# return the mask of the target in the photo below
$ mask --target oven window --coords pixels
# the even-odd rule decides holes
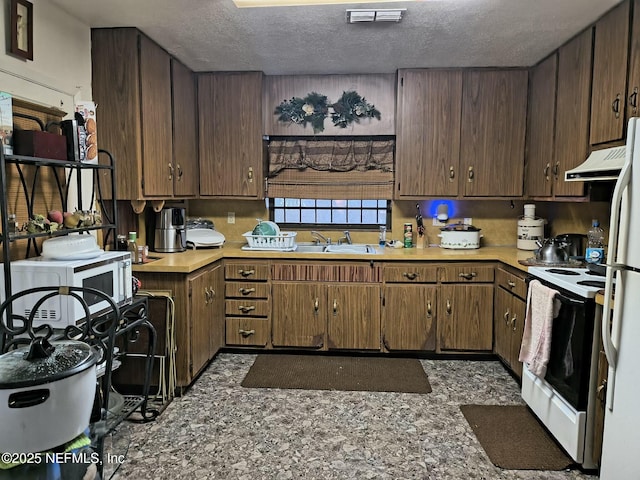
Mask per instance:
[[[113,298],[113,287],[114,283],[113,276],[114,274],[112,270],[104,273],[83,279],[83,287],[88,288],[93,288],[101,291]],[[92,306],[104,300],[102,298],[90,293],[84,293],[83,297],[88,306]]]

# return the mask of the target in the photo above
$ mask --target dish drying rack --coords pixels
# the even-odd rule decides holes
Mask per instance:
[[[282,251],[292,251],[296,249],[297,245],[295,239],[297,232],[288,232],[282,231],[278,234],[273,236],[267,235],[254,235],[251,231],[243,234],[247,241],[248,245],[243,247],[244,250],[259,250]]]

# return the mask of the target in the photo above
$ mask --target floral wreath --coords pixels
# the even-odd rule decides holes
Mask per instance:
[[[305,98],[295,97],[284,101],[276,107],[274,114],[279,115],[278,120],[282,122],[298,124],[304,127],[310,122],[315,134],[324,131],[324,120],[329,115],[335,127],[345,128],[352,123],[359,123],[361,118],[372,118],[381,119],[381,115],[374,105],[370,104],[355,91],[344,91],[337,103],[329,104],[326,96],[311,91]]]

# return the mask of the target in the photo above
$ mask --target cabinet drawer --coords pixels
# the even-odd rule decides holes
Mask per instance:
[[[231,281],[226,283],[225,288],[225,298],[258,298],[267,299],[269,296],[269,284],[256,282],[235,282]]]
[[[246,318],[235,318],[231,317],[226,319],[226,331],[225,335],[226,345],[262,346],[266,346],[269,335],[268,321],[266,319]]]
[[[445,283],[473,283],[494,282],[494,267],[491,265],[480,265],[466,264],[464,265],[453,265],[439,268],[438,273],[440,282]]]
[[[389,266],[385,265],[383,269],[383,277],[385,282],[390,283],[435,283],[437,280],[437,272],[438,268],[435,266],[425,266],[406,264],[408,265],[399,265]]]
[[[269,277],[269,267],[268,263],[225,263],[225,279],[230,280],[266,281]]]
[[[527,290],[527,286],[524,278],[516,274],[507,271],[501,268],[497,268],[495,273],[496,277],[496,285],[518,296],[523,299],[526,299]]]
[[[225,303],[226,307],[225,311],[226,315],[257,317],[267,317],[269,313],[269,302],[266,300],[240,299],[226,299]]]

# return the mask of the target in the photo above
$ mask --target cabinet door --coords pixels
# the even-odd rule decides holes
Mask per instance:
[[[382,314],[382,323],[384,331],[383,338],[384,346],[389,350],[413,350],[434,351],[436,346],[436,322],[437,286],[397,284],[385,286],[384,303]]]
[[[263,152],[262,139],[262,74],[258,72],[249,73],[210,73],[198,75],[199,147],[200,175],[200,194],[204,196],[261,198],[263,194],[262,179]]]
[[[212,284],[211,274],[208,270],[189,279],[190,311],[190,319],[191,323],[190,340],[191,359],[190,364],[190,373],[192,378],[204,367],[210,358],[212,321],[211,311],[209,303],[211,298],[210,291],[210,287]],[[185,348],[182,344],[180,347]]]
[[[512,313],[512,307],[511,303],[513,295],[501,288],[496,287],[495,291],[494,310],[494,352],[509,366],[511,366],[510,360],[511,358],[511,339],[510,324]]]
[[[593,80],[591,104],[590,141],[591,145],[622,139],[624,134],[627,78],[627,67],[630,9],[630,1],[625,1],[600,19],[595,25]]]
[[[140,98],[142,137],[142,144],[144,189],[144,195],[152,197],[159,196],[165,197],[173,195],[173,185],[171,181],[173,156],[172,143],[171,78],[170,57],[168,53],[144,35],[139,35],[140,64]]]
[[[556,88],[557,54],[555,53],[531,70],[530,75],[529,110],[527,132],[527,147],[526,194],[530,196],[552,196],[552,168],[554,164],[553,156],[554,152],[554,128],[556,99]]]
[[[137,199],[142,197],[142,169],[140,99],[140,75],[137,51],[138,31],[133,28],[116,29],[91,29],[92,96],[98,106],[96,113],[99,139],[98,143],[99,147],[108,150],[116,160],[117,199]],[[102,192],[111,192],[109,183],[101,182]],[[99,162],[106,161],[106,155],[99,155]],[[101,175],[101,179],[108,177]]]
[[[440,349],[445,350],[492,350],[493,298],[493,285],[474,285],[444,284],[440,287],[438,314],[438,329],[440,337]]]
[[[318,284],[312,283],[281,282],[272,284],[272,298],[273,302],[272,315],[272,346],[293,347],[310,347],[319,348],[323,347],[326,328],[326,304],[327,286]]]
[[[379,350],[381,341],[380,336],[380,287],[376,285],[341,284],[328,286],[327,298],[328,302],[328,347],[334,349],[368,349]]]
[[[198,193],[198,181],[199,177],[198,168],[197,123],[197,111],[194,73],[174,58],[171,63],[172,72],[173,151],[173,192],[176,197],[195,197]]]
[[[507,71],[464,71],[463,76],[463,93],[461,139],[460,143],[462,175],[464,186],[464,196],[523,196],[525,131],[527,108],[527,88],[528,76],[525,70],[509,70]]]
[[[399,71],[396,143],[396,198],[419,196],[457,196],[458,190],[460,143],[460,123],[462,92],[462,71],[414,70]]]
[[[555,180],[554,190],[555,196],[584,196],[584,182],[564,182],[565,171],[573,168],[582,163],[587,158],[589,150],[589,119],[591,80],[592,48],[592,29],[589,28],[558,50],[558,73],[556,119],[556,136],[554,148],[555,152],[554,156],[555,164],[553,168]]]
[[[631,34],[629,56],[628,86],[627,95],[627,119],[631,117],[637,117],[640,113],[638,96],[640,89],[640,0],[633,0],[633,12],[631,26]]]
[[[518,360],[524,329],[524,323],[526,311],[526,302],[516,296],[512,296],[511,301],[511,319],[509,324],[510,344],[510,358],[509,362],[511,369],[518,378],[521,378],[522,374],[522,363]]]
[[[209,291],[208,314],[210,318],[210,325],[209,338],[210,342],[209,351],[209,358],[215,356],[219,350],[224,345],[225,339],[225,297],[224,268],[220,263],[212,269],[207,275],[207,279],[210,281],[209,286]]]

